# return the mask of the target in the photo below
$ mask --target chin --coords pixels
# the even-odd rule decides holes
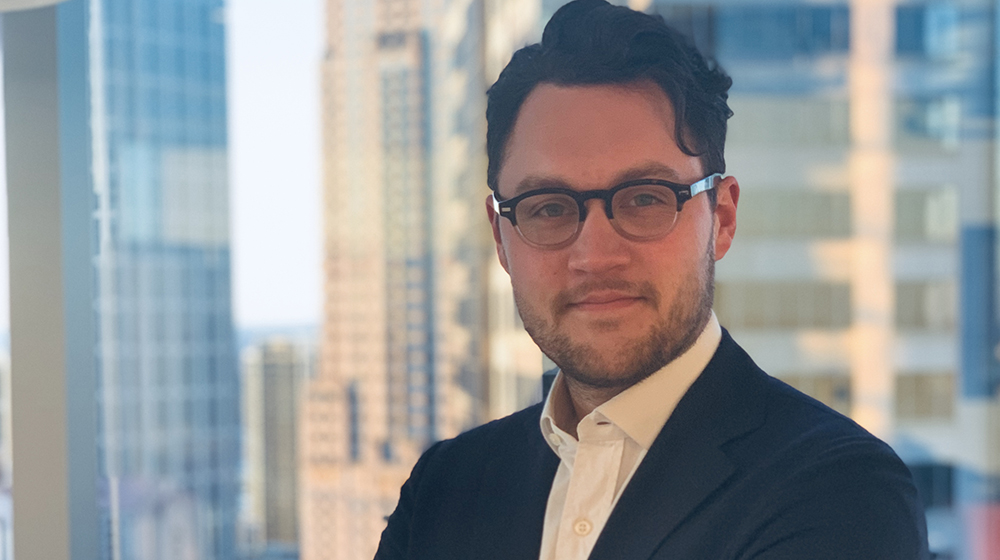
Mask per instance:
[[[612,373],[595,374],[593,368],[586,370],[581,370],[568,367],[560,367],[563,374],[577,382],[592,388],[603,389],[625,389],[642,381],[660,368],[658,367],[651,369],[637,369],[631,368],[626,369],[619,366],[618,370]]]

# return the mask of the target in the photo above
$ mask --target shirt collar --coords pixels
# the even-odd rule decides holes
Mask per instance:
[[[713,311],[702,332],[692,346],[681,355],[639,383],[629,388],[595,409],[591,414],[601,414],[616,425],[645,450],[649,449],[681,398],[707,365],[717,349],[721,339],[721,328]],[[571,437],[559,428],[559,424],[566,425],[572,409],[561,370],[554,381],[544,404],[540,421],[540,428],[548,444],[558,453],[550,434],[556,434],[562,438]]]

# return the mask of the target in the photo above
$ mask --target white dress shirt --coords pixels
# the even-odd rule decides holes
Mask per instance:
[[[721,339],[721,330],[714,311],[699,338],[686,352],[641,382],[629,388],[595,409],[577,423],[578,440],[567,431],[573,417],[573,408],[561,372],[556,376],[543,408],[540,423],[542,434],[560,460],[548,499],[543,529],[540,560],[586,560],[622,492],[679,401],[713,356]]]

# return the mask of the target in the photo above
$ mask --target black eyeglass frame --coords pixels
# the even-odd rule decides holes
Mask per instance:
[[[677,216],[681,212],[685,203],[699,194],[716,188],[723,177],[722,173],[714,173],[690,185],[686,185],[658,179],[639,179],[627,181],[608,189],[600,189],[581,191],[558,187],[550,187],[532,190],[505,200],[499,200],[495,191],[492,196],[494,211],[500,216],[507,218],[526,242],[534,246],[545,248],[559,248],[568,244],[574,240],[587,216],[586,200],[599,199],[604,200],[604,212],[611,223],[615,225],[612,203],[613,195],[626,188],[644,185],[654,185],[666,187],[674,192],[677,202]],[[529,197],[543,194],[564,194],[576,201],[579,211],[579,224],[576,233],[564,242],[552,245],[542,245],[527,239],[517,226],[515,208],[517,204]],[[654,239],[660,237],[640,238],[622,231],[616,226],[615,230],[630,239]],[[671,228],[661,235],[672,232]]]

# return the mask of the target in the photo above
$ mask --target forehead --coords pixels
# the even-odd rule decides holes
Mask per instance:
[[[701,164],[698,158],[684,154],[674,140],[674,111],[668,98],[654,83],[643,84],[568,86],[541,84],[532,91],[523,103],[512,131],[499,177],[499,193],[505,198],[515,195],[523,184],[543,180],[559,181],[580,190],[610,187],[619,178],[637,169],[658,168],[662,170],[657,178],[690,183],[701,178]]]

